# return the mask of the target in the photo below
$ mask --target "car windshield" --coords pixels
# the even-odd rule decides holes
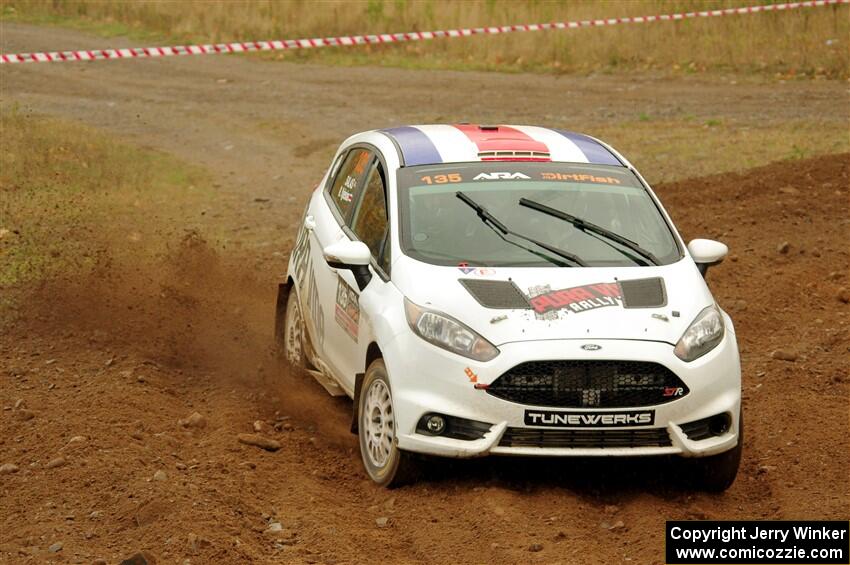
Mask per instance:
[[[610,235],[621,236],[654,256],[660,264],[669,264],[681,258],[681,252],[668,225],[651,197],[634,174],[625,167],[581,164],[509,162],[483,162],[419,166],[398,169],[401,241],[404,254],[431,264],[506,267],[568,266],[551,249],[562,250],[579,258],[586,267],[647,265],[646,260]],[[603,228],[595,231],[520,203],[520,199],[526,199]],[[504,233],[470,206],[470,199],[490,217],[519,236]],[[529,238],[545,245],[530,243]]]

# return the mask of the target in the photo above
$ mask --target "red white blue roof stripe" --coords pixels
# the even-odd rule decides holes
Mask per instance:
[[[507,125],[490,126],[466,124],[451,125],[428,125],[406,126],[385,129],[380,131],[390,137],[398,149],[403,165],[408,166],[454,162],[491,161],[543,161],[585,163],[622,166],[621,161],[606,147],[591,137],[579,133],[533,126]]]

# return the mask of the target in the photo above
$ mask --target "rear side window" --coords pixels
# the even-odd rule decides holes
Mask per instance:
[[[361,148],[356,148],[349,152],[338,171],[329,190],[332,201],[346,223],[350,215],[351,210],[364,180],[371,157],[371,151]]]

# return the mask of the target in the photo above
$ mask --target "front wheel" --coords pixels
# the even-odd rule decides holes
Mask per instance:
[[[300,307],[295,289],[291,288],[288,293],[286,301],[286,306],[284,315],[281,347],[286,359],[291,366],[300,369],[306,368],[306,359],[305,348],[306,338],[304,324]]]
[[[693,466],[692,477],[697,488],[710,492],[722,492],[728,489],[734,482],[741,462],[743,448],[744,432],[743,415],[742,411],[739,415],[738,434],[738,443],[734,448],[725,452],[715,455],[697,459],[690,462]]]
[[[364,377],[358,401],[358,430],[361,455],[365,470],[371,479],[379,485],[392,488],[414,481],[416,473],[415,463],[409,453],[399,450],[396,444],[397,430],[390,385],[383,359],[377,359],[370,364]]]

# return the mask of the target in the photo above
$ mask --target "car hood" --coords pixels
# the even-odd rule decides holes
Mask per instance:
[[[686,257],[671,265],[644,267],[564,268],[486,268],[435,266],[402,256],[393,265],[393,282],[406,297],[416,304],[448,314],[467,325],[497,346],[509,342],[557,339],[617,339],[658,341],[675,344],[698,313],[715,302],[692,260]]]

